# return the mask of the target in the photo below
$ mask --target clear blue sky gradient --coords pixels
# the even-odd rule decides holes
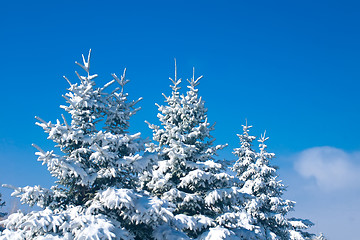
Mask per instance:
[[[258,136],[266,129],[270,137],[269,149],[278,155],[281,177],[292,187],[293,162],[287,157],[309,148],[319,146],[331,146],[351,152],[360,150],[360,113],[359,109],[360,65],[360,3],[356,1],[131,1],[21,1],[3,1],[0,5],[0,66],[1,72],[0,155],[1,169],[0,182],[23,186],[38,184],[50,186],[46,169],[37,162],[31,142],[50,150],[52,145],[40,127],[35,126],[35,114],[46,120],[55,121],[63,111],[58,106],[65,103],[61,95],[66,93],[67,83],[61,76],[65,75],[74,82],[77,78],[73,71],[82,71],[73,62],[81,60],[81,54],[93,49],[91,70],[99,75],[98,81],[102,84],[111,79],[111,72],[120,75],[126,66],[129,80],[127,89],[132,99],[143,97],[139,105],[143,108],[131,121],[131,132],[141,131],[144,137],[150,137],[151,133],[144,121],[156,122],[157,109],[154,103],[164,103],[161,93],[170,94],[168,77],[173,76],[174,57],[177,61],[179,74],[184,80],[192,76],[192,67],[196,68],[196,75],[205,75],[199,87],[208,108],[209,122],[218,122],[213,135],[219,144],[226,142],[230,145],[223,153],[223,157],[231,157],[231,149],[239,146],[237,135],[246,119],[254,126],[253,134]],[[302,196],[293,189],[295,200],[301,204]],[[315,231],[328,231],[325,226]]]

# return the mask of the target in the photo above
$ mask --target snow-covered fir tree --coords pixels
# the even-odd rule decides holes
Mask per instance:
[[[259,153],[252,149],[252,143],[256,138],[253,136],[249,135],[249,130],[252,126],[243,125],[243,133],[239,135],[241,147],[234,149],[234,154],[239,158],[232,167],[240,180],[244,181],[243,191],[254,197],[246,202],[243,208],[251,216],[253,225],[256,225],[255,231],[259,239],[293,239],[295,240],[312,239],[315,235],[303,231],[313,225],[309,220],[296,219],[294,218],[288,219],[286,216],[288,212],[293,210],[295,202],[283,199],[282,196],[286,188],[278,178],[276,171],[278,169],[269,163],[275,155],[266,151],[267,146],[265,143],[268,138],[263,134],[259,140]]]
[[[66,78],[70,86],[69,92],[64,95],[67,105],[61,106],[71,117],[71,123],[62,114],[62,121],[58,120],[54,123],[45,121],[38,117],[37,125],[43,128],[58,149],[45,151],[36,145],[38,160],[45,164],[53,177],[57,178],[56,183],[49,190],[39,186],[14,187],[13,196],[19,197],[22,203],[39,206],[42,210],[25,214],[20,211],[10,215],[3,223],[6,229],[0,234],[0,239],[16,240],[25,239],[153,239],[153,228],[167,222],[173,216],[165,201],[135,189],[139,174],[148,167],[151,156],[139,155],[144,149],[144,142],[140,137],[140,133],[132,134],[127,133],[130,117],[139,110],[134,105],[139,101],[128,101],[128,95],[124,91],[124,85],[128,82],[125,78],[125,73],[120,77],[112,74],[114,79],[101,87],[96,87],[94,79],[98,76],[90,74],[90,52],[86,61],[83,55],[83,64],[76,63],[87,73],[84,77],[77,73],[80,83],[72,83]],[[116,82],[120,85],[117,88],[110,86]]]
[[[170,96],[164,95],[166,104],[161,106],[157,104],[159,112],[158,117],[162,126],[148,124],[153,131],[153,143],[147,145],[147,151],[158,153],[159,160],[152,170],[144,179],[143,187],[158,197],[175,205],[174,218],[168,225],[169,232],[177,230],[186,234],[182,239],[196,238],[201,239],[238,239],[242,235],[250,236],[247,228],[251,228],[245,215],[234,216],[232,206],[241,204],[244,200],[244,194],[241,193],[235,178],[224,171],[225,167],[221,162],[215,160],[216,151],[223,148],[227,145],[213,145],[214,139],[210,134],[214,127],[208,123],[207,110],[202,99],[198,94],[198,88],[200,77],[196,79],[194,75],[189,81],[187,93],[180,95],[179,86],[182,80],[177,78],[175,65],[175,79],[170,79],[172,92]],[[164,232],[160,234],[165,239],[172,239]]]

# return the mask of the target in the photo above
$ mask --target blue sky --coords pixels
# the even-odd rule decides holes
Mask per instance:
[[[356,203],[360,198],[360,179],[356,170],[360,169],[359,112],[360,62],[360,4],[355,1],[162,1],[59,1],[2,1],[0,9],[1,30],[0,35],[1,102],[0,125],[0,182],[21,186],[38,184],[49,187],[51,180],[45,167],[37,163],[31,143],[35,143],[46,149],[52,149],[40,127],[35,126],[35,114],[46,120],[57,120],[62,112],[59,107],[65,100],[60,96],[66,92],[67,82],[62,78],[63,74],[75,81],[74,71],[78,69],[73,61],[80,61],[81,54],[92,48],[92,72],[99,74],[100,84],[110,80],[113,72],[120,74],[127,67],[127,77],[131,80],[127,89],[133,99],[140,97],[145,98],[139,105],[143,108],[132,120],[131,132],[141,131],[144,137],[152,136],[144,121],[156,122],[157,109],[154,103],[163,103],[162,93],[170,93],[168,77],[173,75],[174,58],[178,59],[178,73],[183,79],[190,78],[194,66],[198,75],[205,75],[199,87],[208,108],[209,121],[217,123],[214,133],[218,143],[229,143],[228,149],[223,151],[222,157],[232,158],[231,149],[239,146],[237,136],[246,118],[253,127],[253,134],[258,136],[266,129],[270,138],[269,149],[277,154],[274,164],[280,165],[280,177],[289,187],[285,196],[297,202],[295,216],[309,218],[315,222],[314,232],[324,232],[329,239],[355,239],[355,226],[359,226],[360,218],[353,213],[360,211]],[[6,199],[10,191],[2,189]]]

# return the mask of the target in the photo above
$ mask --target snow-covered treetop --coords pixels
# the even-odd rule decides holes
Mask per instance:
[[[259,151],[258,159],[259,163],[257,164],[262,164],[269,165],[269,162],[275,155],[276,154],[267,152],[267,146],[265,143],[269,138],[270,137],[266,137],[266,130],[263,135],[262,133],[260,139],[258,139],[259,144],[259,148],[260,152]]]
[[[237,134],[240,140],[240,147],[234,149],[233,154],[237,156],[239,158],[238,159],[235,163],[232,168],[233,171],[236,172],[237,176],[240,176],[240,179],[244,181],[246,180],[246,175],[242,174],[248,169],[250,165],[255,163],[256,161],[256,154],[254,150],[252,148],[252,142],[257,138],[254,136],[249,135],[250,128],[253,126],[249,126],[246,120],[246,124],[242,126],[243,130],[243,134]]]
[[[71,114],[72,120],[72,127],[82,129],[84,133],[97,131],[96,126],[98,122],[105,121],[101,126],[106,130],[113,133],[124,133],[129,126],[129,120],[131,116],[137,112],[140,108],[133,109],[136,103],[142,99],[140,98],[136,101],[127,102],[128,93],[124,93],[124,86],[130,81],[125,79],[126,68],[120,79],[114,72],[112,75],[114,79],[107,83],[102,88],[95,88],[95,83],[94,79],[99,76],[97,74],[91,75],[90,72],[90,61],[91,51],[90,49],[87,62],[82,54],[83,64],[76,62],[75,63],[86,71],[87,76],[82,76],[76,72],[81,84],[73,84],[64,76],[70,85],[69,92],[63,96],[70,105],[68,106],[61,106],[64,110]],[[110,87],[115,81],[121,86],[115,88],[109,93],[105,91],[108,87]]]
[[[173,80],[170,76],[169,78],[173,84],[174,85],[170,85],[170,86],[172,90],[172,95],[179,96],[179,92],[177,91],[182,87],[179,87],[179,83],[180,84],[182,80],[177,78],[177,70],[176,59],[174,60],[175,62],[175,73],[174,78]]]
[[[157,105],[159,110],[158,117],[162,126],[148,123],[149,127],[153,130],[153,139],[155,142],[147,145],[147,151],[152,152],[158,152],[162,158],[171,160],[175,163],[188,167],[186,161],[197,162],[199,161],[204,162],[208,160],[212,160],[217,150],[222,148],[226,145],[212,146],[214,139],[210,134],[214,127],[208,123],[207,110],[204,105],[205,102],[198,95],[198,91],[197,87],[202,76],[195,78],[195,72],[189,81],[188,90],[185,95],[179,93],[181,79],[178,79],[176,63],[175,61],[175,78],[170,78],[172,85],[170,85],[172,93],[169,97],[164,94],[166,105]]]
[[[238,138],[239,137],[241,145],[244,148],[251,148],[253,140],[257,139],[255,138],[257,137],[249,135],[249,132],[252,127],[251,125],[249,126],[246,119],[246,124],[241,126],[243,127],[243,134],[237,134]]]

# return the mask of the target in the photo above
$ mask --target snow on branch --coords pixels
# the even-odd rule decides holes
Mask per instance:
[[[193,75],[191,79],[189,80],[188,78],[187,80],[189,83],[191,88],[194,90],[196,86],[197,86],[200,84],[199,80],[203,78],[203,75],[202,75],[195,80],[195,68],[193,68]]]
[[[90,64],[91,49],[90,48],[88,55],[87,62],[85,59],[84,55],[82,54],[83,65],[79,63],[76,60],[75,63],[83,69],[89,74]]]
[[[173,84],[174,85],[170,85],[170,86],[175,94],[176,93],[177,93],[180,88],[180,87],[177,86],[181,83],[182,80],[180,79],[182,78],[178,79],[177,78],[177,70],[176,59],[174,59],[175,65],[175,73],[174,78],[173,80],[170,76],[169,78]]]

